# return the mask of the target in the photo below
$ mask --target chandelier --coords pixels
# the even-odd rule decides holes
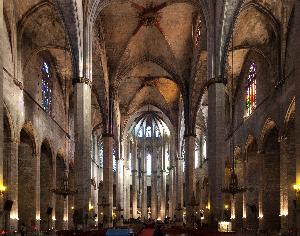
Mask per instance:
[[[228,186],[222,188],[222,192],[230,194],[234,197],[236,194],[245,192],[247,189],[238,185],[238,178],[233,168],[233,171],[231,173]]]
[[[65,200],[67,196],[76,194],[79,191],[72,189],[70,189],[68,185],[68,178],[67,173],[65,170],[64,175],[62,179],[62,186],[59,186],[61,187],[55,189],[51,189],[51,192],[55,193],[57,195],[63,196]]]
[[[233,93],[234,95],[233,89],[234,91],[233,81],[234,77],[233,72],[233,54],[234,50],[233,45],[233,34],[232,37],[232,42],[231,40],[232,46],[231,44],[232,55],[231,60],[232,58],[231,64],[232,62],[231,69],[232,74],[231,83],[231,110],[232,108],[231,115],[231,122],[232,120],[231,127],[231,133],[232,141],[230,146],[232,158],[232,165],[231,172],[229,180],[228,186],[222,188],[221,191],[225,193],[230,194],[234,197],[236,194],[245,192],[247,188],[239,186],[238,181],[238,177],[235,172],[235,165],[234,146],[234,131],[233,133],[234,127],[234,104]]]

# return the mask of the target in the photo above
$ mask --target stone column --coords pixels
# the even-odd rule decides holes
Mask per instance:
[[[287,218],[288,212],[288,192],[289,188],[288,177],[288,169],[287,165],[288,159],[287,142],[287,138],[282,138],[280,141],[280,206],[281,226],[281,232],[283,233],[287,233],[288,231],[288,216]]]
[[[264,154],[260,147],[260,149],[257,154],[257,157],[259,161],[259,168],[257,171],[259,172],[258,195],[258,210],[259,226],[259,230],[263,230],[264,228],[263,208],[263,204],[264,198],[263,200],[264,194],[264,188],[263,190],[264,184],[263,176],[264,162]]]
[[[143,138],[143,147],[141,159],[142,165],[142,205],[141,203],[142,207],[140,208],[142,208],[141,213],[142,211],[142,220],[145,219],[147,220],[148,219],[147,202],[147,163],[145,147],[145,138]]]
[[[126,166],[124,174],[127,174],[125,175],[124,192],[125,197],[124,204],[124,217],[125,219],[129,219],[131,218],[130,213],[130,175],[131,173],[129,168],[127,167]]]
[[[75,196],[75,210],[77,210],[79,214],[80,223],[77,227],[84,228],[84,218],[89,212],[89,204],[91,192],[90,190],[91,180],[91,157],[90,159],[91,151],[91,89],[90,85],[82,81],[86,80],[83,78],[79,78],[76,82],[74,89],[75,91],[75,151],[74,159],[75,169],[75,188],[79,191]]]
[[[182,221],[182,210],[178,210],[178,208],[183,208],[183,167],[182,163],[183,163],[182,157],[178,157],[176,161],[176,200],[177,200],[175,208],[177,209],[176,212],[176,220],[180,222]]]
[[[18,141],[16,140],[9,140],[9,142],[5,142],[4,144],[8,150],[9,153],[8,160],[10,168],[8,171],[8,181],[7,185],[9,186],[7,198],[13,201],[13,205],[9,215],[9,212],[5,217],[6,229],[17,230],[18,228],[18,175]]]
[[[104,134],[102,135],[103,139],[103,150],[104,154],[103,177],[104,175],[103,184],[103,193],[106,205],[103,208],[103,219],[104,227],[112,227],[113,223],[112,221],[113,199],[113,145],[114,141],[113,136],[112,134]]]
[[[166,164],[165,160],[166,156],[166,142],[163,142],[163,145],[162,150],[163,148],[162,154],[160,176],[161,176],[160,179],[161,183],[160,185],[161,191],[160,189],[161,194],[160,201],[161,202],[160,207],[160,217],[163,221],[165,219],[166,213]]]
[[[36,220],[35,227],[38,232],[40,229],[40,214],[41,216],[40,209],[40,153],[37,153],[38,152],[34,153],[34,156],[33,156],[36,161]],[[38,151],[40,152],[40,150]]]
[[[3,185],[3,143],[4,139],[3,138],[3,109],[4,105],[3,100],[3,83],[4,79],[3,70],[3,61],[2,56],[4,56],[2,46],[3,48],[3,43],[1,43],[0,50],[0,185]],[[3,29],[4,24],[3,7],[3,0],[0,0],[0,42],[3,42],[4,28]],[[1,217],[0,228],[3,229],[4,227],[4,222],[3,217]],[[1,197],[0,202],[0,211],[4,210],[3,209],[3,201]]]
[[[175,176],[175,161],[176,163],[175,156],[175,145],[174,138],[170,138],[169,149],[170,160],[169,173],[169,202],[168,200],[169,209],[168,216],[172,219],[174,219],[174,215],[176,206],[175,207],[176,203],[175,184],[175,180],[174,182]]]
[[[151,166],[151,218],[155,220],[157,219],[157,163],[158,153],[157,149],[156,144],[153,144],[153,148]]]
[[[123,175],[124,177],[123,168],[123,160],[119,158],[118,160],[117,158],[117,169],[116,173],[117,175],[116,192],[116,206],[120,205],[121,209],[125,210],[124,209],[124,205],[123,204],[124,200],[123,189],[123,181],[124,183]],[[118,224],[122,224],[121,215],[122,217],[124,212],[118,212],[118,220],[119,220]]]
[[[132,144],[133,149],[132,150],[132,186],[132,202],[132,216],[135,220],[137,217],[137,181],[137,172],[138,174],[137,167],[137,144],[135,139]]]
[[[162,157],[163,149],[161,145],[160,147],[158,147],[159,152],[158,150],[157,165],[157,218],[161,218],[161,205],[162,201],[161,194],[161,169]]]
[[[221,191],[224,181],[224,161],[226,154],[225,131],[225,88],[224,84],[220,83],[216,83],[209,86],[208,91],[208,98],[210,102],[208,109],[208,147],[207,151],[208,155],[208,172],[210,199],[210,217],[209,221],[212,228],[217,228],[217,221],[221,220],[223,215],[223,195]]]
[[[197,138],[193,135],[185,136],[185,183],[184,196],[186,204],[186,209],[187,223],[192,223],[192,217],[194,213],[194,206],[191,206],[193,196],[196,197],[195,194],[195,183],[194,179],[195,161],[195,138]]]
[[[169,216],[172,220],[174,217],[174,204],[173,204],[175,199],[174,198],[174,193],[173,195],[174,187],[174,183],[173,179],[174,175],[174,168],[172,164],[171,163],[169,170],[168,180],[169,184],[169,185],[168,202],[168,204],[167,202],[169,208],[168,209],[168,218]]]
[[[66,198],[64,202],[64,210],[63,225],[63,229],[66,230],[68,229],[68,221],[73,219],[68,219],[68,213],[69,215],[68,210],[68,198]]]
[[[295,127],[295,145],[296,167],[296,183],[300,185],[300,118],[299,120],[300,114],[300,96],[299,92],[296,92],[296,96]],[[293,44],[294,45],[290,47],[293,48],[293,54],[294,66],[295,72],[294,70],[295,78],[295,91],[300,91],[300,82],[299,78],[300,74],[300,56],[299,58],[300,53],[299,40],[294,40]],[[295,24],[293,24],[293,31],[294,31],[292,35],[294,39],[299,39],[300,35],[300,1],[295,1],[294,12],[294,18],[293,20]],[[300,206],[297,206],[297,211],[296,215],[297,221],[296,226],[297,224],[297,235],[299,236],[300,234]]]
[[[124,211],[124,217],[125,219],[129,219],[130,217],[130,175],[131,175],[129,163],[129,155],[130,153],[129,142],[126,138],[126,141],[124,141],[124,157],[126,161],[124,167],[123,166],[124,172]]]

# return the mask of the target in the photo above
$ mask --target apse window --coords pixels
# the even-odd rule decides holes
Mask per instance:
[[[115,149],[113,149],[113,172],[116,173],[117,169],[117,161],[116,160]]]
[[[257,95],[256,86],[256,80],[257,68],[255,63],[253,61],[250,65],[248,72],[247,80],[246,93],[246,100],[245,113],[245,117],[247,117],[251,115],[255,109],[256,107],[256,93]]]
[[[151,160],[152,158],[150,154],[147,154],[146,158],[147,164],[147,175],[151,175]]]
[[[128,163],[130,174],[132,170],[132,155],[133,154],[129,153],[129,159]]]
[[[158,138],[160,137],[160,134],[159,129],[156,129],[155,132],[155,137]]]
[[[207,160],[207,144],[205,139],[202,139],[202,156],[204,161]]]
[[[193,30],[194,36],[193,34],[194,38],[195,44],[197,47],[200,43],[201,37],[201,20],[199,16],[196,22],[194,32]]]
[[[42,106],[45,111],[46,112],[50,114],[52,109],[51,110],[52,106],[52,78],[51,76],[49,64],[47,62],[43,62],[42,67],[41,65],[42,79],[41,91],[42,93]]]
[[[99,157],[99,164],[100,168],[103,168],[103,145],[99,143],[98,145],[99,153],[98,151]]]
[[[146,131],[146,137],[151,137],[151,127],[149,126],[147,126]]]
[[[195,166],[195,169],[199,167],[199,146],[197,142],[195,144],[195,164],[194,162]]]
[[[141,137],[139,138],[143,137],[143,130],[141,129],[139,129],[138,133],[138,137]]]

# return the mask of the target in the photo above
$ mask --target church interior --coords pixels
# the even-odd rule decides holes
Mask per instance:
[[[154,235],[159,231],[165,235],[221,235],[224,231],[229,235],[300,235],[300,121],[295,118],[300,116],[300,87],[300,0],[0,0],[0,72],[0,215],[0,231],[11,235],[26,231],[27,235],[41,232],[66,233],[76,230],[88,234],[93,231],[101,235],[110,235],[108,230],[127,230],[141,236]]]

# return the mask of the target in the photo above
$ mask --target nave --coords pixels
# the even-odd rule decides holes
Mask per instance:
[[[54,0],[0,0],[0,72],[0,199],[0,231],[9,234],[39,234],[68,235],[76,232],[83,235],[107,235],[115,230],[133,231],[136,235],[152,235],[159,227],[164,235],[184,234],[189,235],[300,235],[300,121],[300,112],[295,108],[300,106],[300,2],[296,0]]]

